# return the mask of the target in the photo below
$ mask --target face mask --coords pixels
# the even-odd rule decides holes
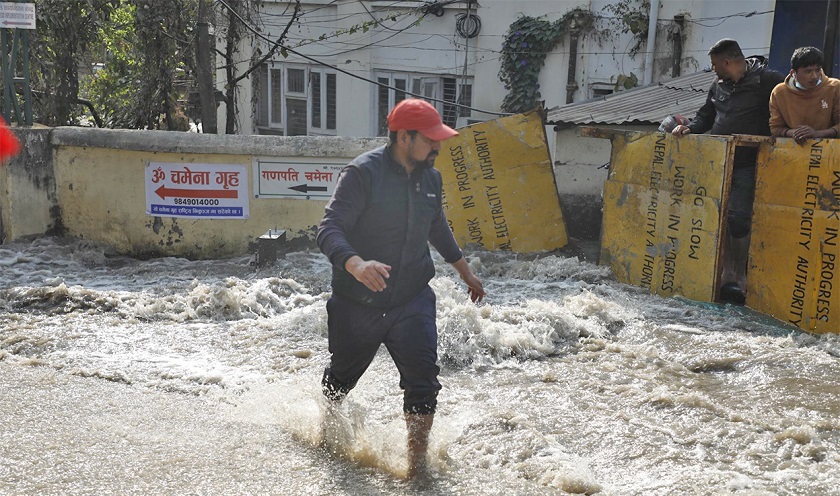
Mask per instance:
[[[802,90],[806,90],[806,88],[802,86],[794,76],[794,86],[798,89]],[[820,78],[817,83],[815,87],[820,85],[822,81],[822,79]]]

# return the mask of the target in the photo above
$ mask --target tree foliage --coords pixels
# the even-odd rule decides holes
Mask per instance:
[[[197,4],[196,0],[129,0],[135,7],[135,27],[139,45],[139,76],[136,96],[134,100],[137,112],[133,127],[143,127],[154,129],[160,126],[159,116],[164,115],[167,127],[173,130],[178,97],[175,86],[177,78],[185,79],[194,73],[195,62],[193,52]]]
[[[117,128],[186,130],[187,121],[184,111],[192,117],[199,117],[201,108],[192,108],[184,102],[191,102],[190,93],[196,90],[196,71],[201,66],[206,79],[221,75],[220,84],[203,85],[200,100],[214,105],[219,100],[226,102],[225,131],[232,134],[237,132],[237,93],[242,84],[277,51],[286,56],[282,43],[291,27],[297,23],[302,12],[300,0],[289,1],[294,10],[287,25],[277,41],[266,53],[244,48],[255,41],[252,31],[259,25],[260,0],[41,0],[35,0],[37,16],[37,31],[32,44],[32,88],[36,95],[35,121],[51,126],[87,124],[86,104],[95,111],[93,118],[104,127]],[[199,2],[212,6],[212,13],[207,20],[214,26],[216,58],[205,65],[195,61],[199,40]],[[347,32],[365,31],[387,19],[396,20],[396,15],[351,27]],[[204,42],[202,52],[211,53]],[[251,54],[250,59],[242,57],[244,51]],[[217,87],[223,89],[208,96]],[[339,30],[333,36],[346,34]],[[215,64],[215,71],[206,69]]]
[[[79,97],[79,65],[87,51],[97,39],[101,28],[107,23],[119,0],[36,0],[37,30],[32,38],[30,62],[31,66],[31,83],[36,96],[33,108],[36,121],[53,126],[78,124],[79,112],[74,109]]]
[[[100,38],[105,55],[101,68],[84,82],[82,90],[100,111],[105,127],[116,128],[131,128],[136,120],[133,102],[136,90],[140,83],[137,78],[139,74],[139,60],[136,48],[138,44],[134,21],[135,7],[125,2],[112,14],[111,23],[101,28]]]
[[[195,31],[196,0],[129,0],[121,2],[111,22],[100,30],[100,39],[106,54],[102,69],[91,76],[85,85],[86,94],[96,107],[101,109],[106,127],[123,128],[185,130],[185,118],[178,104],[185,96],[189,86],[177,83],[190,80],[195,65],[192,41]]]

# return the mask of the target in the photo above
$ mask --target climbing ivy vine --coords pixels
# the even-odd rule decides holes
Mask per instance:
[[[582,8],[573,9],[554,22],[541,17],[522,16],[512,23],[504,37],[499,77],[508,92],[502,103],[502,109],[507,112],[518,113],[534,109],[541,97],[538,79],[547,55],[561,42],[564,36],[574,30],[582,36],[592,35],[599,40],[621,33],[632,32],[635,43],[628,54],[633,58],[647,37],[647,11],[643,8],[650,5],[648,0],[621,0],[603,9],[611,16],[603,16]],[[601,20],[606,21],[605,29],[599,29],[598,24]]]

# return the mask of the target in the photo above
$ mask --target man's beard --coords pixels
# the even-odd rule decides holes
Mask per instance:
[[[438,155],[438,151],[431,151],[425,160],[420,160],[410,159],[413,166],[417,169],[428,169],[433,168],[435,159]]]

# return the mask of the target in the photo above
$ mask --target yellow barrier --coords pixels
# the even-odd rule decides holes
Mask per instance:
[[[680,295],[694,300],[710,302],[715,300],[721,235],[721,214],[725,207],[731,173],[725,165],[734,148],[731,137],[687,136],[679,138],[663,134],[589,128],[583,128],[580,135],[611,139],[612,147],[609,177],[605,183],[600,263],[609,266],[619,281],[643,287],[654,293],[664,296]]]
[[[489,121],[459,129],[461,135],[445,140],[435,166],[443,175],[444,207],[451,229],[460,244],[475,243],[489,250],[505,250],[517,252],[546,251],[561,248],[567,244],[567,236],[546,139],[544,125],[539,112],[534,111]]]
[[[756,193],[750,246],[746,305],[811,333],[840,332],[840,140],[815,140],[799,146],[793,140],[748,136],[688,136],[677,138],[664,134],[590,128],[583,128],[580,135],[612,140],[611,170],[604,186],[604,207],[600,263],[609,265],[618,280],[640,286],[663,296],[681,295],[698,301],[715,302],[718,283],[721,242],[727,231],[724,214],[727,210],[732,159],[736,146],[758,146]]]
[[[838,272],[840,236],[840,140],[818,140],[799,145],[790,139],[781,139],[772,144],[762,144],[759,148],[756,193],[749,264],[747,305],[810,332],[821,333],[829,332],[840,333],[840,276]]]

